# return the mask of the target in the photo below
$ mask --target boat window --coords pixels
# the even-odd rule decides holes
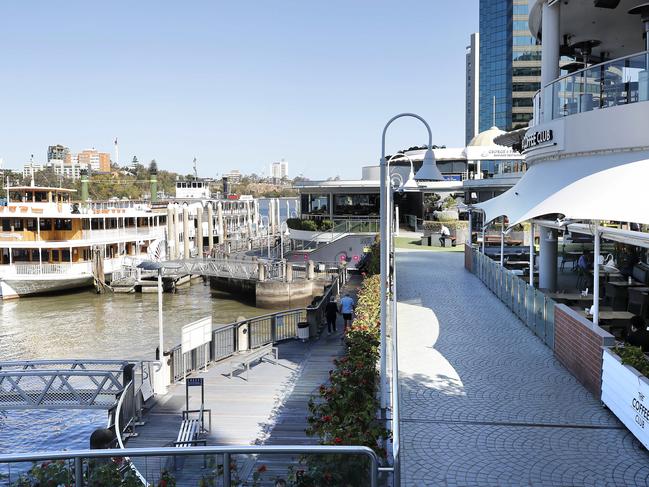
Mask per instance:
[[[15,219],[13,223],[14,229],[14,231],[22,231],[23,229],[23,220],[21,219]]]
[[[26,219],[25,221],[26,225],[26,229],[29,231],[35,231],[36,227],[36,219]]]
[[[61,256],[61,261],[69,261],[70,259],[70,253],[69,249],[65,249],[61,251],[62,257]]]
[[[56,219],[55,222],[55,230],[59,231],[72,230],[72,220],[70,219]]]
[[[34,201],[37,202],[46,202],[48,201],[47,194],[46,192],[39,191],[35,191],[37,192],[34,192]]]
[[[5,218],[3,219],[2,220],[2,230],[5,231],[11,231],[10,219],[6,218]]]
[[[50,219],[40,219],[40,223],[39,225],[40,231],[50,231],[52,228],[52,220]]]

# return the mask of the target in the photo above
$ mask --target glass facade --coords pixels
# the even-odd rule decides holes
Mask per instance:
[[[510,130],[526,126],[532,117],[533,108],[532,99],[540,87],[541,49],[529,31],[528,22],[528,0],[480,0],[480,76],[479,125],[482,132],[494,125],[503,130]]]

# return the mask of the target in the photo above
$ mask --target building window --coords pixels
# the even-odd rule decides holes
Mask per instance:
[[[375,216],[379,215],[379,195],[375,194],[352,194],[348,195],[334,195],[334,215],[357,216]]]
[[[325,215],[329,214],[329,195],[325,194],[303,194],[301,200],[303,213],[314,215]]]

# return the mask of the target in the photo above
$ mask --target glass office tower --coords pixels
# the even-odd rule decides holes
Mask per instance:
[[[481,132],[495,125],[502,130],[510,130],[526,126],[532,117],[533,107],[532,98],[540,87],[541,47],[537,45],[529,30],[528,23],[528,0],[480,0],[479,25],[480,31],[479,64],[480,71],[479,76],[479,127]]]

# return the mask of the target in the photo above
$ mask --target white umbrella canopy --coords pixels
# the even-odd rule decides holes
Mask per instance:
[[[610,220],[649,223],[649,157],[647,153],[629,153],[590,157],[583,157],[546,161],[532,166],[515,186],[496,198],[474,205],[485,212],[485,222],[489,222],[501,216],[508,216],[510,227],[519,223],[548,214],[563,214],[567,218],[578,220]]]

